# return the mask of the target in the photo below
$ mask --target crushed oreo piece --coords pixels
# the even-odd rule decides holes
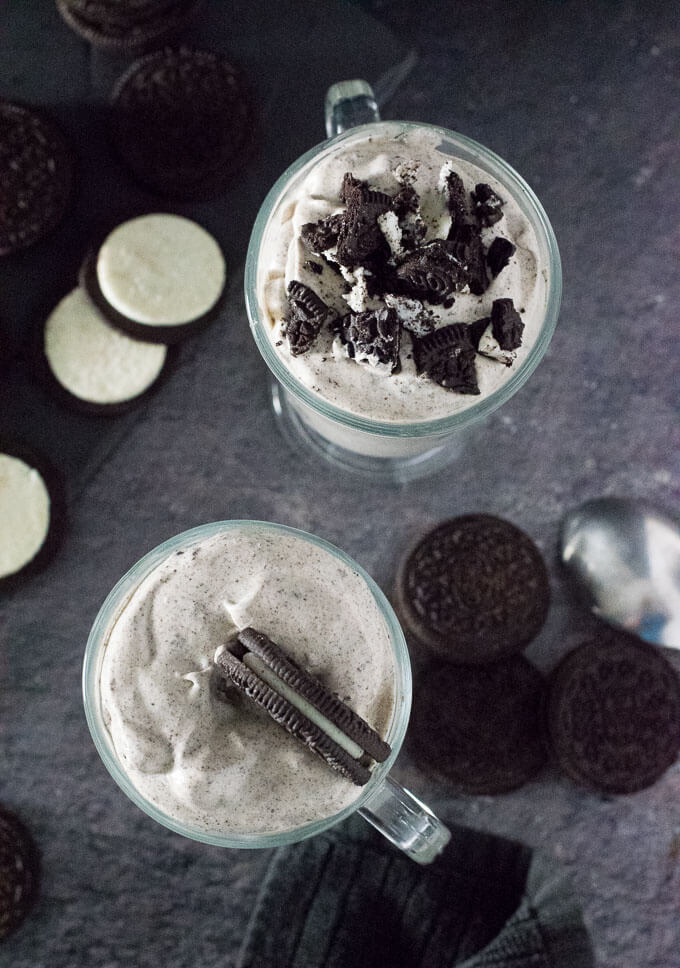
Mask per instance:
[[[497,235],[494,239],[486,254],[486,262],[493,278],[496,278],[507,265],[510,259],[516,250],[515,245],[505,238]]]
[[[419,300],[397,295],[387,292],[384,296],[384,301],[388,307],[395,310],[404,329],[416,336],[423,337],[434,331],[436,324],[434,313],[430,310],[425,308]]]
[[[462,180],[455,171],[451,170],[444,177],[443,188],[448,210],[451,216],[451,227],[449,231],[449,238],[457,238],[459,233],[470,221],[470,213],[466,194]]]
[[[332,325],[335,320],[336,315],[317,295],[313,290],[302,283],[294,280],[288,285],[288,307],[284,320],[284,334],[288,340],[290,351],[293,356],[300,355],[309,350],[316,339],[324,323]]]
[[[389,195],[370,189],[367,183],[354,178],[350,173],[346,173],[343,180],[340,196],[348,208],[341,219],[336,251],[338,262],[345,267],[351,268],[368,265],[374,260],[389,257],[390,251],[377,220],[378,216],[391,210],[392,199]]]
[[[490,325],[491,321],[490,317],[483,317],[468,324],[468,337],[473,346],[478,350],[481,338]]]
[[[341,214],[335,214],[315,222],[307,223],[301,226],[300,236],[303,243],[310,251],[316,254],[320,254],[332,248],[336,245],[341,226],[345,217]]]
[[[464,267],[445,242],[437,240],[417,249],[398,266],[396,274],[401,294],[424,299],[434,305],[440,304],[449,299],[457,292],[462,290],[467,283],[467,275]]]
[[[486,227],[492,226],[503,217],[502,207],[504,202],[487,183],[481,183],[476,185],[475,190],[471,193],[473,204],[473,209],[480,225]]]
[[[349,355],[358,362],[368,362],[373,365],[379,364],[389,366],[391,373],[397,372],[400,364],[399,352],[401,339],[401,325],[397,312],[393,309],[389,308],[375,311],[370,310],[359,313],[350,313],[341,320],[339,335],[347,347]]]
[[[419,195],[413,186],[409,184],[403,185],[392,199],[392,209],[397,215],[399,219],[403,219],[409,214],[414,214],[418,212],[419,204]]]
[[[456,323],[436,330],[423,338],[413,340],[414,358],[418,372],[423,373],[447,390],[467,394],[475,395],[480,393],[475,364],[476,351],[470,336],[468,323]]]
[[[521,346],[524,324],[519,314],[514,307],[513,300],[509,298],[493,300],[491,313],[492,333],[502,350],[514,350]]]
[[[312,260],[308,260],[302,265],[306,270],[318,275],[323,272],[323,268],[321,264]]]

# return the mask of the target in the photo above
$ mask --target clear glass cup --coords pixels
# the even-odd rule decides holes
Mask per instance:
[[[411,707],[411,672],[409,655],[402,630],[386,597],[367,573],[341,550],[314,535],[268,522],[234,520],[210,523],[179,534],[150,551],[123,576],[108,595],[93,624],[86,647],[83,670],[83,694],[86,717],[92,737],[104,764],[116,782],[134,803],[159,823],[186,837],[223,847],[242,848],[273,847],[298,841],[319,833],[357,812],[416,862],[430,863],[449,841],[450,833],[438,818],[412,794],[393,780],[389,774],[403,742]],[[103,716],[99,684],[103,658],[111,630],[135,590],[152,571],[176,551],[189,549],[217,534],[230,529],[248,530],[254,533],[277,532],[297,537],[329,553],[356,572],[366,583],[386,623],[393,651],[395,672],[395,703],[385,738],[391,747],[391,754],[385,762],[375,765],[370,779],[359,791],[355,800],[338,813],[295,828],[266,834],[212,834],[179,821],[148,800],[135,786],[118,756]]]
[[[471,139],[447,129],[408,122],[381,122],[371,87],[363,81],[349,81],[336,84],[327,92],[325,109],[328,140],[307,151],[282,174],[262,203],[251,236],[245,265],[245,300],[254,339],[273,377],[271,387],[273,407],[283,433],[294,446],[303,445],[330,462],[377,480],[407,481],[436,471],[458,457],[468,428],[490,414],[518,391],[533,371],[547,349],[557,321],[562,289],[561,263],[554,233],[542,206],[527,183],[499,156]],[[460,412],[436,419],[414,422],[391,422],[375,420],[345,411],[316,395],[290,372],[273,344],[259,297],[267,267],[261,255],[273,217],[281,210],[312,167],[337,148],[370,135],[398,137],[401,132],[420,128],[438,133],[444,153],[471,162],[497,180],[517,202],[536,235],[540,262],[545,268],[542,323],[537,338],[524,360],[498,389]]]

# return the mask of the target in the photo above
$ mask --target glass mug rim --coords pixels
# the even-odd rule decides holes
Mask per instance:
[[[386,596],[366,571],[346,553],[328,541],[303,530],[271,522],[245,519],[231,519],[204,524],[184,531],[162,542],[131,566],[112,588],[100,608],[91,628],[85,650],[82,675],[83,699],[87,723],[95,746],[106,768],[117,784],[136,805],[154,820],[176,833],[197,841],[217,846],[237,848],[267,848],[296,842],[320,833],[345,819],[365,805],[386,778],[400,750],[409,720],[411,706],[412,678],[410,659],[403,631]],[[386,735],[392,751],[386,761],[374,766],[371,777],[352,802],[340,811],[327,817],[283,831],[267,833],[214,834],[176,820],[149,801],[136,788],[121,765],[102,715],[99,688],[99,675],[108,635],[135,590],[150,573],[176,550],[187,548],[205,539],[226,531],[239,529],[272,531],[302,539],[331,554],[353,570],[365,582],[375,601],[386,624],[395,661],[395,703]]]
[[[443,127],[426,123],[391,120],[381,120],[353,127],[332,138],[320,142],[304,153],[286,169],[273,185],[260,206],[249,241],[244,272],[245,301],[251,330],[257,346],[272,374],[289,393],[321,415],[348,428],[382,436],[400,438],[419,438],[445,436],[489,415],[519,390],[533,372],[547,350],[558,319],[562,293],[562,276],[561,261],[554,231],[541,203],[529,185],[519,173],[495,152],[467,136]],[[344,142],[365,137],[373,130],[395,128],[395,135],[404,131],[425,129],[435,133],[454,148],[468,154],[465,158],[485,170],[503,184],[511,187],[513,198],[528,219],[536,235],[539,246],[547,255],[546,298],[541,326],[537,337],[518,369],[497,389],[462,411],[427,421],[383,421],[351,413],[314,394],[291,373],[276,351],[260,311],[257,286],[259,253],[270,218],[295,179],[303,176],[303,170]]]

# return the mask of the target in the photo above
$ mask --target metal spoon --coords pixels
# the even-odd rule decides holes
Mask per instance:
[[[649,642],[680,649],[680,523],[669,513],[642,500],[605,497],[588,501],[565,515],[561,526],[560,545],[561,560],[579,592],[592,612],[613,625],[626,629]]]

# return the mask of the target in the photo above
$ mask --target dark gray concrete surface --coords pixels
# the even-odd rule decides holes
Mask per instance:
[[[269,854],[220,850],[184,840],[157,825],[126,800],[103,768],[87,731],[80,698],[80,667],[89,626],[111,585],[143,553],[172,534],[206,521],[235,517],[273,520],[314,532],[344,547],[391,595],[396,566],[409,543],[434,522],[461,512],[485,511],[509,518],[535,538],[550,563],[553,597],[549,620],[527,654],[545,671],[592,630],[595,622],[570,599],[554,561],[561,513],[585,498],[607,493],[644,496],[678,511],[678,304],[679,45],[677,10],[672,2],[443,2],[280,4],[206,2],[202,19],[185,39],[226,51],[245,66],[254,84],[261,126],[251,169],[211,204],[167,206],[135,186],[109,152],[101,103],[125,62],[92,52],[59,19],[52,4],[7,0],[0,9],[0,94],[52,107],[78,149],[81,184],[73,208],[54,237],[0,264],[0,433],[14,435],[49,455],[65,472],[70,517],[61,550],[49,567],[0,601],[0,801],[18,812],[33,831],[44,858],[40,903],[21,929],[0,946],[2,968],[86,968],[232,966]],[[518,169],[538,193],[553,223],[563,258],[565,289],[561,317],[549,352],[527,385],[479,430],[456,465],[425,481],[390,489],[341,474],[294,453],[279,436],[268,402],[267,373],[249,334],[242,296],[242,264],[252,219],[268,187],[283,166],[323,136],[320,103],[327,83],[355,75],[375,81],[413,47],[420,53],[415,67],[383,108],[384,117],[429,121],[458,130],[490,146]],[[214,232],[228,256],[230,285],[226,307],[214,326],[182,347],[178,369],[153,398],[122,418],[81,417],[61,408],[35,383],[27,353],[31,333],[60,295],[74,285],[80,257],[101,216],[122,218],[156,207],[189,214]],[[618,799],[585,792],[551,769],[518,791],[499,797],[454,797],[424,777],[406,747],[398,763],[397,776],[451,820],[523,840],[561,861],[573,876],[601,968],[673,968],[680,964],[680,772],[677,765],[651,789]]]

